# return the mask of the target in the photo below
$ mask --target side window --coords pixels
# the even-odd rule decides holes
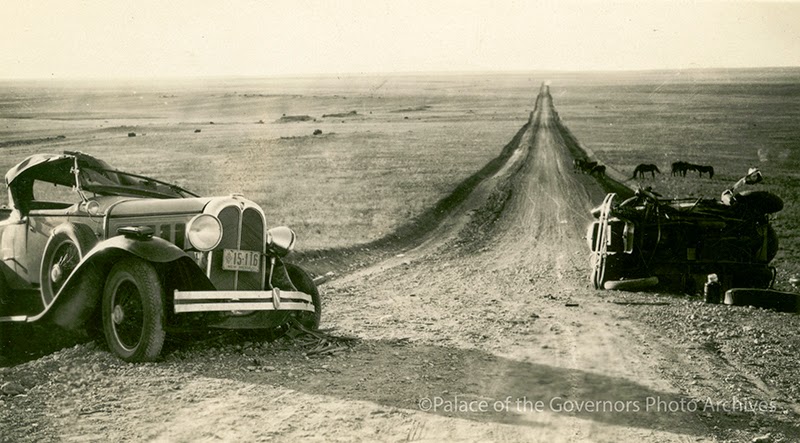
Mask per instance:
[[[71,186],[64,186],[38,180],[35,180],[33,187],[33,201],[39,201],[65,203],[76,203],[80,198]]]

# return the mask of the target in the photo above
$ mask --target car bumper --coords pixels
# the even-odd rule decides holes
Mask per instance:
[[[176,314],[185,313],[215,312],[236,311],[244,312],[259,311],[301,311],[316,312],[311,295],[297,291],[283,291],[276,288],[270,291],[185,291],[175,290],[174,295],[174,309]]]

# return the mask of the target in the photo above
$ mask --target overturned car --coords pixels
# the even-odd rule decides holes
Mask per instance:
[[[295,320],[309,328],[319,327],[322,301],[312,277],[300,267],[282,261],[295,245],[295,233],[288,227],[267,228],[265,213],[258,205],[237,194],[225,197],[201,197],[173,184],[116,170],[101,160],[77,151],[54,155],[32,155],[6,173],[10,205],[0,208],[0,245],[3,254],[0,269],[0,326],[5,322],[37,322],[69,329],[101,329],[110,351],[125,361],[149,361],[159,357],[167,332],[205,327],[241,329],[266,329],[279,327]]]
[[[759,183],[762,179],[760,171],[752,168],[748,174],[723,193],[720,199],[693,198],[689,199],[666,199],[649,189],[638,189],[634,196],[623,201],[614,194],[608,194],[603,203],[592,211],[596,219],[588,228],[587,238],[591,251],[591,282],[596,289],[636,290],[657,285],[693,294],[702,289],[708,275],[716,274],[723,288],[768,288],[774,283],[775,271],[769,264],[778,251],[778,237],[770,222],[770,214],[783,210],[783,202],[778,196],[763,190],[739,190],[743,185]]]

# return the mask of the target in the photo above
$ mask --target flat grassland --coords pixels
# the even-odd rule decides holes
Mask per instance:
[[[349,247],[374,241],[408,223],[453,191],[458,184],[496,156],[528,118],[541,82],[550,81],[555,106],[567,127],[599,161],[629,176],[638,163],[656,163],[663,173],[654,179],[630,180],[628,186],[651,186],[666,196],[717,196],[753,166],[760,167],[766,179],[761,187],[782,196],[787,207],[773,218],[782,244],[774,264],[779,268],[779,287],[800,270],[800,209],[797,204],[800,185],[800,69],[710,70],[578,74],[552,73],[464,75],[400,75],[253,79],[249,78],[111,82],[0,82],[0,170],[4,171],[32,153],[78,150],[101,157],[116,167],[174,182],[206,196],[242,193],[264,207],[271,225],[286,224],[298,231],[300,250]],[[669,165],[677,159],[715,167],[713,180],[690,173],[686,178],[670,176]]]
[[[780,238],[780,250],[772,264],[778,268],[777,287],[786,290],[791,288],[786,281],[791,276],[800,274],[800,126],[800,69],[754,69],[750,70],[711,70],[676,72],[621,73],[604,75],[579,75],[553,81],[554,103],[564,123],[582,144],[600,160],[630,179],[637,164],[655,163],[663,173],[652,178],[627,181],[627,185],[633,188],[651,186],[666,197],[700,197],[717,198],[747,172],[749,167],[758,167],[766,179],[757,187],[775,193],[784,200],[785,208],[773,216],[773,224]],[[685,178],[671,176],[671,163],[679,160],[715,167],[713,179],[690,172]]]
[[[392,76],[378,77],[278,79],[231,79],[151,82],[0,83],[0,170],[4,171],[32,153],[78,150],[100,157],[117,168],[177,183],[202,195],[226,195],[240,192],[265,208],[269,225],[287,224],[298,232],[300,250],[345,247],[378,239],[409,221],[452,191],[458,183],[496,156],[527,119],[536,95],[536,81],[527,77],[492,78],[483,76],[437,77]]]

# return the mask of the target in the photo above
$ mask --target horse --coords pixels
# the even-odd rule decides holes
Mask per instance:
[[[655,179],[655,172],[662,173],[655,164],[639,164],[635,169],[631,178],[632,179],[636,178],[638,174],[638,177],[644,178],[646,172],[650,172]]]
[[[605,176],[606,169],[606,165],[595,165],[589,172],[590,176],[591,175]]]
[[[687,162],[682,161],[678,161],[671,164],[671,170],[672,176],[676,176],[680,175],[684,177],[686,176],[687,171],[691,165]]]
[[[708,173],[709,177],[709,179],[713,178],[714,174],[714,170],[713,166],[707,165],[692,165],[694,170],[698,172],[700,177],[702,177],[703,173]]]
[[[599,164],[595,161],[590,161],[587,159],[573,159],[573,171],[575,172],[579,171],[583,173],[590,173],[593,168]]]

